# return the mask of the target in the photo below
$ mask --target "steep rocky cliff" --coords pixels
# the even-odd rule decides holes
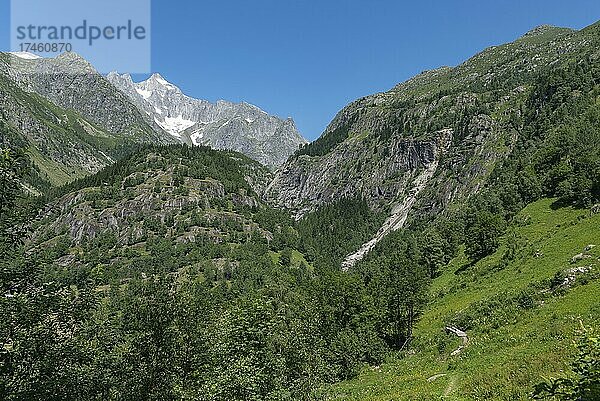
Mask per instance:
[[[75,112],[63,109],[34,93],[25,92],[13,82],[0,74],[0,143],[25,150],[35,164],[40,173],[41,182],[29,184],[30,189],[35,193],[43,183],[58,185],[97,171],[101,168],[114,162],[116,147],[113,136]]]
[[[0,53],[0,143],[26,150],[40,173],[41,182],[28,185],[34,194],[40,186],[59,185],[98,171],[102,168],[113,163],[132,145],[144,142],[170,144],[177,141],[157,127],[147,124],[135,106],[84,60],[75,54],[65,54],[54,59],[33,58],[9,53]]]
[[[594,25],[580,31],[544,26],[536,28],[514,42],[489,48],[455,68],[445,67],[423,73],[385,92],[359,99],[346,107],[338,114],[318,140],[304,147],[278,170],[266,193],[268,201],[293,209],[298,217],[320,205],[345,197],[364,197],[373,208],[387,211],[391,216],[373,239],[348,258],[345,265],[349,267],[388,233],[415,219],[430,218],[477,192],[485,183],[494,167],[511,153],[524,127],[522,111],[541,72],[573,60],[598,57],[597,45],[600,37],[598,26]]]

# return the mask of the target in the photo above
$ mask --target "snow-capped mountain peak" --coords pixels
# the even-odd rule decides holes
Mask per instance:
[[[130,76],[111,73],[106,78],[128,96],[148,118],[151,124],[157,126],[182,141],[192,145],[209,145],[216,149],[225,149],[236,150],[269,166],[275,167],[281,164],[303,144],[307,142],[298,132],[293,121],[272,116],[255,106],[244,102],[238,104],[222,100],[215,103],[186,96],[177,86],[169,82],[158,73],[152,75],[146,80],[138,83],[132,82]]]
[[[154,73],[150,78],[145,81],[138,83],[136,86],[146,91],[157,91],[161,92],[166,91],[170,91],[181,92],[179,88],[169,82],[165,79],[158,73]]]
[[[174,86],[163,78],[159,73],[155,73],[149,78],[165,86]]]

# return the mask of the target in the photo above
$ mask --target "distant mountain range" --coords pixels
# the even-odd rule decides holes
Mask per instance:
[[[244,102],[237,104],[220,100],[215,103],[186,96],[178,87],[168,82],[159,74],[152,75],[148,80],[138,83],[133,82],[129,74],[110,73],[106,78],[129,97],[132,102],[147,115],[151,123],[155,123],[179,140],[192,145],[208,145],[215,149],[225,149],[238,151],[270,167],[275,167],[285,162],[290,155],[307,142],[300,134],[291,118],[285,120],[272,116],[255,106]]]
[[[110,74],[106,77],[98,73],[90,63],[75,53],[66,53],[54,58],[43,58],[30,53],[0,53],[0,123],[3,127],[1,140],[27,149],[39,170],[42,180],[54,186],[97,171],[117,159],[134,143],[166,144],[182,142],[241,152],[273,169],[282,163],[302,145],[308,143],[298,132],[292,119],[282,120],[246,103],[237,104],[221,101],[215,104],[185,96],[179,89],[156,74],[144,82],[135,84],[128,75]]]

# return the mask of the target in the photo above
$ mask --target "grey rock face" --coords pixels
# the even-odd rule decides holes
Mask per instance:
[[[390,216],[373,238],[347,257],[342,267],[350,268],[366,254],[388,233],[414,221],[430,221],[454,205],[459,205],[486,185],[493,169],[510,155],[519,138],[522,120],[521,104],[526,101],[534,81],[545,66],[563,62],[590,50],[597,41],[597,27],[591,27],[579,32],[551,27],[540,27],[512,43],[489,48],[454,68],[446,67],[424,72],[386,92],[362,98],[350,104],[339,113],[318,140],[303,149],[277,172],[265,195],[267,201],[293,209],[298,217],[324,203],[332,202],[344,197],[361,197],[367,199],[371,207],[388,212]]]
[[[412,179],[434,162],[436,151],[443,143],[445,151],[439,154],[437,170],[413,201],[408,219],[437,215],[454,202],[461,202],[482,187],[495,165],[509,155],[518,138],[519,127],[510,121],[520,119],[519,104],[527,98],[531,82],[543,68],[578,54],[597,39],[591,27],[581,31],[543,26],[508,44],[488,48],[457,67],[446,67],[424,72],[396,86],[389,91],[361,98],[341,110],[318,140],[311,144],[279,169],[265,196],[271,203],[290,207],[298,216],[321,205],[345,197],[365,197],[373,208],[389,210],[402,203],[413,186]]]
[[[141,182],[137,185],[127,189],[121,188],[116,191],[116,200],[94,202],[89,198],[102,199],[102,188],[98,187],[87,188],[65,195],[49,204],[40,213],[36,221],[47,221],[41,228],[34,231],[30,240],[32,244],[38,243],[45,238],[67,233],[73,244],[80,245],[82,241],[92,239],[109,231],[116,234],[118,247],[143,241],[144,219],[149,217],[164,222],[169,216],[183,220],[190,217],[188,211],[193,210],[202,214],[207,221],[222,219],[234,220],[242,224],[248,232],[259,230],[263,232],[256,224],[240,215],[226,211],[216,211],[218,202],[229,198],[235,207],[259,207],[259,201],[255,196],[244,193],[227,194],[223,184],[214,180],[203,180],[186,177],[184,185],[188,190],[186,194],[179,193],[171,186],[164,184],[172,182],[176,167],[170,167],[166,170],[139,172],[132,174]],[[177,238],[177,242],[194,242],[197,236],[208,237],[215,242],[222,242],[222,233],[216,228],[192,225],[182,233],[172,230],[169,235]],[[153,190],[158,183],[161,187],[161,194]],[[147,159],[160,158],[160,155],[149,155]]]
[[[364,197],[373,208],[383,204],[388,204],[398,197],[407,189],[415,174],[434,161],[436,152],[436,142],[432,140],[423,140],[405,139],[397,142],[384,153],[381,148],[375,146],[364,138],[357,138],[345,142],[323,157],[315,157],[304,155],[291,160],[279,169],[267,190],[266,196],[272,202],[303,213],[324,204],[346,197]]]
[[[9,78],[25,91],[38,94],[61,108],[78,112],[81,116],[110,133],[155,143],[175,143],[172,137],[156,127],[150,127],[140,112],[131,101],[112,85],[107,79],[97,72],[91,64],[75,53],[65,53],[55,58],[27,58],[19,57],[13,54],[3,54],[3,59],[0,63],[0,73]]]
[[[299,133],[291,117],[284,120],[268,114],[257,107],[247,103],[236,104],[224,101],[211,102],[186,96],[181,90],[158,74],[152,75],[148,80],[135,84],[128,74],[110,73],[106,78],[129,97],[150,122],[156,124],[179,140],[194,145],[207,145],[217,149],[236,150],[270,167],[279,166],[302,145],[308,143]]]
[[[273,240],[273,234],[265,229],[246,212],[249,208],[257,210],[265,207],[257,192],[248,188],[239,181],[235,184],[207,176],[198,175],[190,167],[194,159],[194,155],[175,163],[169,152],[147,152],[143,157],[132,157],[128,162],[133,171],[127,176],[113,180],[109,179],[96,186],[91,186],[74,190],[47,203],[32,222],[28,246],[37,247],[52,242],[51,238],[62,236],[76,246],[105,234],[114,235],[118,249],[125,247],[145,247],[148,238],[166,238],[174,242],[192,242],[199,240],[220,243],[260,233],[267,240]],[[207,151],[198,156],[210,165],[212,156],[222,161],[231,158],[234,163],[226,163],[237,178],[241,178],[254,189],[261,190],[264,183],[273,176],[266,167],[238,153]],[[70,258],[60,259],[58,263],[71,263]]]
[[[4,115],[0,118],[0,122],[6,124],[30,146],[30,151],[35,149],[37,153],[48,158],[46,165],[51,165],[55,176],[61,174],[67,176],[75,171],[81,171],[87,173],[93,173],[114,161],[112,158],[88,143],[73,135],[65,135],[64,133],[76,127],[84,129],[90,125],[82,119],[77,121],[70,121],[67,117],[59,115],[52,110],[44,107],[44,103],[30,102],[22,102],[23,98],[14,95],[24,95],[16,91],[0,91],[0,110]],[[2,142],[6,142],[14,146],[18,146],[9,138],[2,138]]]

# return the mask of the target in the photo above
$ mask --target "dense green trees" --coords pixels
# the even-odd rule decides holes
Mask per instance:
[[[0,314],[3,318],[0,322],[0,399],[52,399],[77,398],[76,378],[83,354],[79,353],[80,348],[75,334],[94,302],[94,296],[85,288],[77,289],[40,278],[39,271],[46,267],[30,255],[25,255],[22,243],[27,209],[23,199],[24,191],[22,182],[28,171],[22,167],[28,165],[25,155],[13,149],[2,149],[0,168],[0,197],[2,201],[0,239],[1,254],[0,263]]]
[[[498,239],[503,233],[508,221],[527,204],[544,196],[558,198],[558,204],[587,207],[600,202],[600,106],[597,99],[600,95],[600,68],[591,55],[583,55],[581,59],[550,67],[541,73],[532,84],[528,97],[520,107],[517,117],[509,118],[509,127],[519,132],[518,140],[508,158],[496,165],[485,185],[466,205],[464,240],[467,253],[474,261],[493,252],[499,244]]]
[[[259,171],[266,168],[239,153],[216,151],[206,146],[168,145],[139,145],[132,148],[118,161],[95,174],[84,177],[58,188],[54,188],[48,192],[46,199],[52,199],[76,190],[89,187],[109,187],[117,184],[126,188],[140,183],[143,178],[142,174],[137,174],[145,171],[173,169],[174,173],[174,180],[169,184],[177,187],[181,185],[184,176],[199,179],[211,178],[222,183],[227,193],[236,192],[241,189],[251,192],[253,191],[248,182],[244,179],[246,168],[254,168]]]
[[[427,243],[425,237],[421,238],[409,230],[400,230],[389,235],[368,255],[364,262],[357,265],[356,272],[362,279],[366,285],[367,291],[376,302],[377,312],[377,325],[380,336],[386,341],[389,346],[398,349],[402,348],[412,337],[412,328],[427,301],[427,291],[430,279],[430,266],[422,255],[425,250],[420,244]]]
[[[302,155],[317,156],[321,156],[326,154],[334,148],[338,144],[344,141],[348,137],[350,128],[352,124],[356,119],[356,117],[354,117],[344,124],[330,131],[325,133],[315,141],[307,144],[302,147],[295,153],[295,157]]]
[[[427,268],[430,278],[435,278],[441,273],[441,269],[448,261],[450,252],[447,253],[446,249],[445,242],[437,228],[434,226],[429,226],[420,237],[420,243],[419,245],[421,249],[422,264]]]
[[[53,196],[86,187],[82,200],[100,211],[122,200],[136,196],[136,187],[145,185],[146,171],[163,171],[176,166],[173,175],[184,190],[188,176],[229,181],[226,198],[221,205],[210,200],[210,214],[201,205],[169,214],[163,219],[147,216],[140,222],[145,234],[140,240],[123,239],[118,229],[107,229],[74,245],[66,227],[39,239],[46,244],[26,252],[10,240],[10,256],[2,260],[0,311],[5,318],[0,324],[1,349],[0,354],[0,397],[9,400],[41,399],[108,400],[170,399],[255,400],[310,399],[312,392],[323,384],[354,376],[364,363],[380,363],[389,349],[377,293],[369,289],[361,275],[343,273],[331,260],[340,260],[349,249],[373,233],[379,222],[363,201],[344,201],[297,225],[287,213],[262,206],[241,209],[231,203],[229,194],[250,191],[240,173],[222,173],[218,167],[232,159],[202,148],[188,155],[185,147],[145,148],[107,169],[56,191]],[[213,228],[221,232],[219,240],[198,234],[195,242],[176,241],[177,236],[191,226]],[[8,180],[4,190],[7,211],[14,212],[16,197],[22,193],[17,179]],[[311,246],[315,262],[307,264],[299,250]],[[204,172],[192,168],[198,156]],[[350,226],[363,227],[357,236],[349,230]],[[213,218],[219,210],[229,218]],[[249,220],[243,225],[238,220],[242,215]],[[259,225],[247,232],[249,222]],[[400,325],[405,312],[395,317]],[[17,170],[2,173],[11,178]],[[349,238],[352,245],[338,245]],[[317,258],[321,248],[327,257]]]
[[[22,224],[24,219],[22,211],[17,205],[19,201],[23,198],[23,189],[22,185],[24,177],[28,174],[30,165],[26,157],[22,152],[9,148],[0,148],[0,257],[5,257],[7,251],[13,248],[13,244],[19,241],[23,234]]]
[[[375,234],[385,219],[384,213],[372,211],[364,199],[350,199],[344,198],[330,204],[322,206],[317,210],[304,216],[297,224],[298,232],[301,238],[300,249],[308,258],[318,264],[326,266],[339,266],[344,257],[356,249]]]
[[[480,211],[469,217],[466,231],[465,232],[465,253],[473,260],[478,260],[493,253],[499,245],[499,240],[505,229],[506,223],[502,215],[497,214],[493,214],[487,211]]]

